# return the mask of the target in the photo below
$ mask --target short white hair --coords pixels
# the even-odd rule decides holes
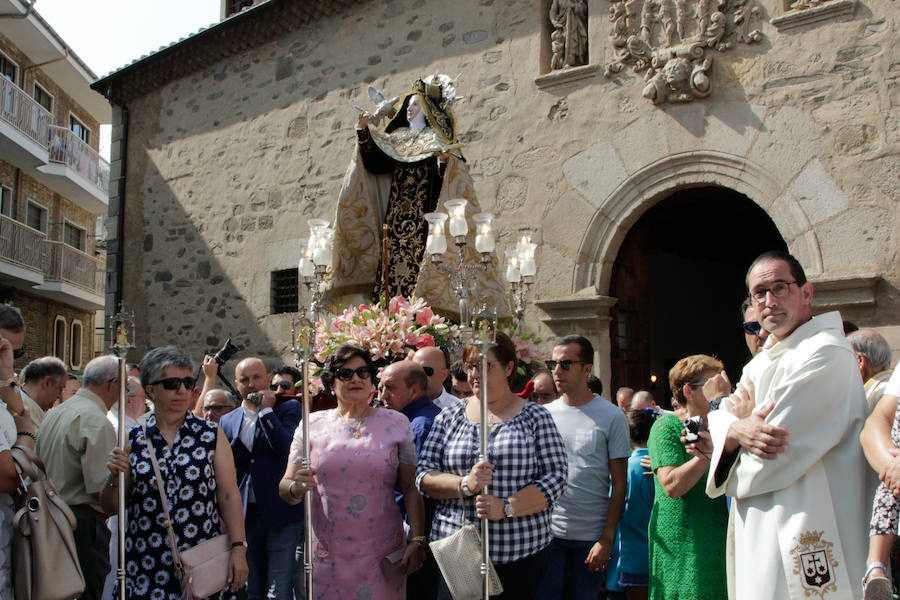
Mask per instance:
[[[119,362],[117,357],[112,355],[105,355],[92,359],[85,367],[82,377],[82,382],[85,387],[90,387],[102,385],[118,378],[119,372]]]

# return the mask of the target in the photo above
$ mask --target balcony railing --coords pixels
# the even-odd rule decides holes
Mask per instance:
[[[52,115],[16,85],[4,77],[0,77],[0,117],[44,148],[48,148],[48,132],[52,119]]]
[[[105,271],[102,267],[100,260],[86,253],[58,241],[46,241],[45,246],[47,250],[44,267],[45,279],[49,281],[57,280],[75,285],[97,295],[103,295],[105,291]]]
[[[106,192],[109,188],[109,163],[100,156],[98,152],[91,147],[69,129],[59,126],[49,125],[49,156],[50,162],[64,164],[74,170]]]
[[[43,262],[42,258],[44,250],[45,234],[4,215],[0,215],[0,259],[7,261],[28,269],[41,273],[43,268]]]

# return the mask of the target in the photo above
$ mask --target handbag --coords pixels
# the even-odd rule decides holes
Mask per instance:
[[[435,560],[454,600],[478,600],[482,599],[483,583],[479,559],[482,550],[479,527],[473,524],[463,524],[456,532],[442,539],[431,541],[429,545]],[[488,556],[486,560],[489,572],[489,591],[492,596],[503,592],[502,585],[491,560]],[[460,494],[460,503],[465,502]]]
[[[454,600],[481,600],[483,591],[483,582],[478,559],[481,553],[481,538],[477,525],[470,524],[464,526],[448,537],[430,542],[431,550]],[[490,595],[503,593],[503,588],[492,562],[488,559]]]
[[[13,519],[13,579],[15,600],[67,600],[79,597],[85,591],[85,584],[76,549],[73,532],[76,525],[76,519],[72,511],[59,495],[54,485],[47,477],[43,465],[30,449],[16,446],[10,452],[20,478],[21,490],[17,504],[19,508]],[[26,484],[25,477],[30,478],[30,483]]]
[[[176,538],[172,527],[167,500],[162,485],[162,479],[155,455],[155,450],[146,433],[146,424],[143,424],[143,431],[162,504],[173,561],[178,572],[182,591],[182,600],[200,600],[221,592],[228,586],[228,576],[231,550],[228,535],[221,534],[181,552],[177,548]]]

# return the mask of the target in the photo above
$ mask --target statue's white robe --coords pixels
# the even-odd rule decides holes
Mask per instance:
[[[782,341],[770,344],[744,368],[741,381],[754,383],[757,410],[771,401],[775,406],[765,420],[789,431],[787,450],[771,461],[759,458],[742,448],[723,481],[717,485],[715,474],[722,457],[726,433],[736,417],[724,409],[709,413],[709,427],[715,448],[706,489],[711,497],[727,494],[733,498],[727,541],[727,574],[730,600],[810,599],[861,599],[860,581],[865,569],[868,537],[868,524],[876,478],[866,461],[858,438],[868,411],[855,355],[844,337],[840,315],[836,311],[812,318]]]

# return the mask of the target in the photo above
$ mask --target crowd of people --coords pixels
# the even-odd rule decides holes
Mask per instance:
[[[716,357],[702,354],[684,357],[670,369],[671,409],[659,406],[651,391],[620,387],[611,401],[603,398],[591,341],[578,334],[561,337],[523,392],[512,387],[518,364],[513,340],[499,332],[483,363],[478,349],[468,345],[455,363],[442,348],[426,347],[380,371],[366,349],[345,343],[326,359],[304,439],[301,372],[289,366],[271,367],[255,356],[238,361],[231,390],[216,387],[219,365],[211,355],[196,361],[177,346],[155,348],[128,369],[125,403],[120,407],[118,359],[103,355],[88,362],[79,380],[56,357],[36,357],[16,376],[12,362],[22,354],[26,332],[20,313],[0,304],[0,600],[13,599],[12,523],[19,477],[9,453],[15,445],[34,451],[76,518],[75,543],[88,599],[117,597],[115,514],[125,510],[126,597],[178,600],[183,594],[173,555],[226,532],[231,550],[224,598],[304,599],[303,528],[312,530],[313,598],[450,600],[457,586],[449,566],[438,562],[428,544],[487,518],[491,561],[502,591],[491,597],[515,599],[709,599],[892,598],[890,559],[900,520],[900,381],[887,340],[870,328],[849,333],[837,312],[812,316],[813,287],[792,255],[769,251],[750,264],[741,323],[751,357],[734,387]],[[487,456],[480,456],[483,389],[487,400]],[[120,410],[127,430],[127,447],[116,447]],[[124,474],[126,506],[119,506],[119,474]],[[310,502],[311,523],[304,523],[304,502]]]

